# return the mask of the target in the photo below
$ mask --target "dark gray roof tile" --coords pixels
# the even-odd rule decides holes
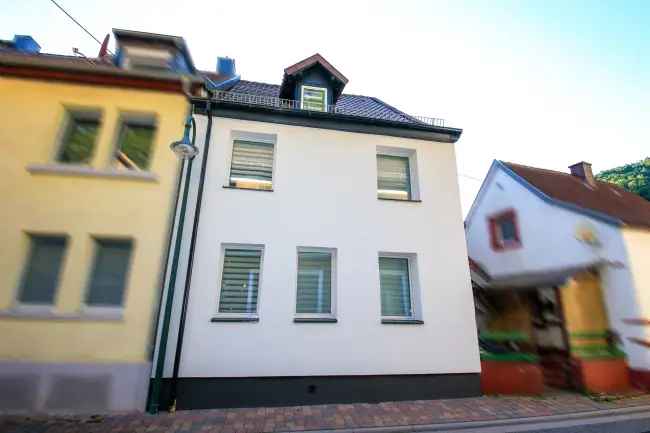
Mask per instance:
[[[339,98],[336,104],[337,113],[355,116],[359,116],[376,119],[417,124],[422,123],[397,109],[376,98],[360,95],[342,94]],[[270,97],[279,97],[280,85],[241,80],[228,89],[232,92],[256,95]]]

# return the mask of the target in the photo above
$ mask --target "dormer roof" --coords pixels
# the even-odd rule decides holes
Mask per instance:
[[[333,104],[341,94],[345,86],[348,82],[347,78],[322,56],[317,53],[286,68],[285,67],[282,83],[280,87],[280,98],[291,99],[294,92],[294,87],[297,80],[303,73],[312,68],[319,67],[329,76],[331,82],[331,86],[333,94]]]
[[[182,57],[183,61],[187,68],[187,72],[191,73],[195,73],[196,69],[184,38],[178,36],[161,34],[137,31],[121,29],[113,29],[113,33],[116,39],[118,50],[123,47],[132,45],[145,48],[158,49],[164,48],[173,50]]]
[[[314,65],[318,63],[322,66],[331,74],[341,82],[345,85],[349,80],[333,66],[323,57],[318,53],[317,53],[289,67],[285,68],[284,73],[289,76],[297,74]]]

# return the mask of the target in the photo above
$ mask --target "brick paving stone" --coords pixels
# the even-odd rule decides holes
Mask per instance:
[[[97,417],[81,416],[32,416],[0,415],[0,432],[5,433],[271,433],[291,431],[322,430],[341,428],[412,426],[447,422],[480,421],[525,417],[538,417],[646,405],[650,405],[650,395],[642,394],[614,401],[595,401],[578,394],[563,393],[542,397],[485,397],[445,400],[344,404],[332,404],[309,406],[178,411],[174,414],[163,413],[155,416],[135,413],[106,415]]]

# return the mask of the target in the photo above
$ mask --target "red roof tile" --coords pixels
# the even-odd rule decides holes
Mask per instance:
[[[505,162],[506,166],[535,187],[553,199],[573,204],[582,208],[602,213],[621,220],[625,224],[650,228],[650,202],[638,195],[627,191],[611,183],[596,181],[596,186],[592,187],[580,178],[571,174]]]

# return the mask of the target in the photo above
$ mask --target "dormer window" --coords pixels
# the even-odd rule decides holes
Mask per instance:
[[[322,87],[318,87],[303,85],[301,95],[301,108],[303,109],[317,111],[327,111],[327,89]]]
[[[521,247],[521,240],[515,211],[511,209],[497,214],[489,218],[489,228],[492,248],[497,251],[513,249]]]
[[[169,50],[164,49],[130,46],[124,48],[125,59],[123,64],[125,68],[133,70],[163,71],[167,71],[171,70],[172,54]]]
[[[319,54],[315,54],[285,69],[283,78],[279,93],[279,98],[295,101],[300,101],[300,108],[304,110],[310,110],[324,112],[328,112],[330,106],[335,106],[348,80],[335,68]]]
[[[171,72],[194,75],[196,70],[184,39],[177,36],[151,33],[120,29],[113,29],[116,41],[117,55],[114,59],[116,66],[129,70],[139,71],[147,73],[167,73]]]

